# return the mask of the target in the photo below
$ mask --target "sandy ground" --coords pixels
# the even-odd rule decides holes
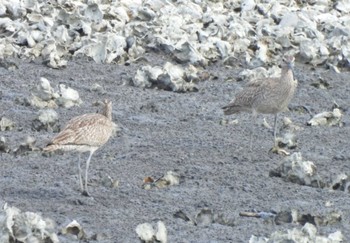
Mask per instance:
[[[176,93],[154,89],[142,89],[131,86],[121,77],[132,76],[143,63],[132,64],[128,66],[100,65],[84,60],[72,60],[66,69],[60,70],[49,69],[39,62],[15,60],[19,68],[12,71],[0,67],[0,89],[2,93],[0,103],[1,115],[15,122],[14,130],[1,132],[8,142],[11,149],[15,149],[29,135],[37,139],[37,147],[44,147],[55,134],[45,131],[33,131],[32,122],[37,116],[38,108],[22,105],[22,99],[30,97],[30,89],[36,85],[41,77],[46,77],[54,88],[62,82],[78,91],[83,101],[81,107],[57,108],[61,127],[71,118],[77,115],[97,111],[99,107],[93,106],[93,102],[106,98],[113,100],[113,120],[122,127],[121,133],[112,139],[93,156],[89,173],[89,188],[93,198],[83,197],[79,191],[76,153],[57,153],[47,158],[39,150],[16,156],[12,153],[0,153],[0,199],[24,211],[36,212],[55,221],[59,230],[74,219],[80,223],[89,237],[100,233],[100,242],[139,242],[135,230],[138,224],[148,222],[154,225],[161,219],[167,227],[169,242],[248,242],[252,235],[269,237],[274,231],[303,227],[299,224],[287,223],[279,225],[256,218],[239,217],[241,211],[279,211],[295,209],[302,213],[322,216],[334,211],[342,215],[342,222],[318,227],[319,233],[325,235],[340,230],[346,238],[345,242],[350,240],[350,195],[343,192],[297,185],[269,175],[269,171],[276,168],[284,156],[268,153],[273,144],[272,130],[261,125],[264,116],[258,116],[258,125],[252,126],[250,114],[240,114],[236,116],[224,117],[220,107],[228,103],[243,83],[225,80],[238,78],[238,72],[245,67],[239,64],[234,68],[225,68],[219,63],[208,67],[207,71],[218,78],[197,83],[199,91],[191,93]],[[279,128],[284,115],[303,129],[296,133],[298,145],[292,152],[301,152],[304,158],[315,163],[321,177],[330,179],[341,173],[348,173],[350,167],[349,136],[349,112],[350,96],[349,73],[336,74],[332,71],[296,63],[295,71],[299,84],[298,90],[290,105],[290,111],[279,115]],[[297,108],[304,105],[314,114],[332,109],[335,101],[342,110],[344,127],[312,127],[305,125],[312,115]],[[165,188],[146,190],[142,188],[143,179],[148,176],[158,178],[170,170],[178,173],[181,177],[179,185]],[[220,215],[229,223],[194,224],[173,216],[180,210],[193,219],[205,207]],[[148,62],[163,65],[167,57],[157,54],[147,54]],[[103,181],[107,175],[119,181],[119,188],[104,187]],[[318,89],[311,85],[321,79],[329,83],[329,89]],[[107,91],[103,95],[90,90],[94,83],[100,84]],[[253,127],[255,132],[253,151],[249,152],[249,133]],[[238,119],[238,124],[220,125],[222,118]],[[59,235],[61,242],[76,242],[75,238]],[[271,126],[273,122],[273,116],[265,116]],[[85,242],[94,242],[90,238]],[[86,153],[82,159],[88,158]]]

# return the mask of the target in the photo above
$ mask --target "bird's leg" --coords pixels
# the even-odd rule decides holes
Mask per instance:
[[[88,192],[87,185],[88,175],[88,171],[91,158],[94,152],[95,151],[90,151],[90,154],[88,158],[86,163],[85,176],[85,182],[84,189],[82,193],[82,194],[86,196],[90,196]]]
[[[274,146],[278,146],[277,135],[277,118],[278,116],[276,112],[274,119]]]
[[[254,131],[256,123],[257,118],[257,114],[255,110],[253,110],[253,114],[252,117],[253,115],[252,123],[253,123],[251,128],[250,131],[250,146],[249,157],[249,161],[252,161],[252,156],[253,152],[252,154],[253,143]]]
[[[256,124],[257,117],[257,113],[254,111],[253,111],[252,128],[250,131],[250,152],[252,152],[253,141],[254,133],[254,128]]]
[[[283,155],[290,155],[288,154],[290,153],[285,150],[279,147],[277,137],[277,118],[278,116],[276,112],[274,119],[274,145],[272,149],[271,147],[271,152]]]
[[[78,171],[79,177],[80,187],[82,191],[84,190],[83,186],[82,177],[81,162],[81,155],[79,152],[78,159]]]

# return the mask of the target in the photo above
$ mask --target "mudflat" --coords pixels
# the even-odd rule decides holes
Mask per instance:
[[[39,213],[44,217],[51,218],[56,224],[57,232],[71,221],[78,220],[88,236],[87,242],[95,242],[89,237],[100,234],[99,242],[139,242],[135,231],[136,225],[147,222],[154,225],[161,219],[168,230],[168,242],[248,242],[252,235],[269,237],[273,232],[303,227],[295,223],[285,223],[277,225],[259,218],[239,217],[241,211],[282,211],[296,210],[301,213],[322,216],[335,211],[341,214],[341,222],[317,227],[319,234],[324,235],[340,230],[348,242],[350,233],[350,196],[348,192],[326,188],[316,188],[295,184],[276,177],[269,177],[269,171],[279,166],[284,156],[268,153],[273,144],[272,130],[261,125],[264,117],[273,127],[273,115],[258,115],[258,124],[251,124],[252,114],[245,113],[224,117],[221,107],[231,100],[244,83],[226,80],[237,80],[239,71],[246,67],[238,65],[228,68],[219,63],[209,65],[206,69],[211,78],[197,83],[198,92],[178,93],[156,89],[142,89],[130,85],[126,77],[134,77],[137,69],[145,63],[133,63],[127,66],[110,64],[99,64],[81,59],[68,61],[67,67],[59,70],[49,68],[37,61],[14,60],[19,69],[9,70],[0,67],[1,115],[16,123],[13,130],[1,132],[11,150],[18,148],[28,135],[35,138],[37,147],[43,148],[55,133],[46,130],[33,131],[32,121],[37,117],[39,108],[24,105],[23,100],[31,97],[31,89],[37,85],[41,77],[46,77],[54,88],[63,83],[78,91],[83,103],[68,109],[60,107],[56,109],[61,127],[74,116],[97,111],[100,107],[92,106],[95,101],[110,99],[113,103],[113,121],[122,128],[121,132],[95,153],[91,161],[89,172],[89,189],[93,199],[80,194],[78,180],[77,154],[67,152],[44,156],[41,150],[17,154],[0,152],[0,199],[21,210]],[[296,93],[289,106],[289,111],[280,114],[278,124],[281,129],[283,117],[288,117],[302,129],[296,131],[297,147],[288,152],[301,152],[304,158],[314,162],[320,177],[328,181],[342,173],[349,173],[350,147],[349,111],[350,97],[349,73],[336,73],[323,67],[317,68],[296,63],[295,74],[299,82]],[[343,126],[308,126],[307,122],[315,114],[333,109],[335,105],[341,108]],[[145,190],[142,186],[145,177],[161,178],[168,170],[180,174],[180,185]],[[225,220],[196,224],[176,216],[180,210],[193,220],[202,209],[208,209]],[[149,53],[146,60],[153,65],[164,65],[168,57],[155,53]],[[106,187],[103,181],[109,177],[119,181],[119,186],[115,188]],[[59,235],[60,242],[75,242],[74,237]],[[253,150],[249,151],[249,133],[254,128]],[[90,88],[97,82],[106,92],[98,93]],[[237,119],[238,123],[222,125],[222,119]],[[329,85],[324,89],[315,87],[321,80]],[[306,106],[310,113],[305,111],[301,106]],[[85,162],[88,153],[81,157]]]

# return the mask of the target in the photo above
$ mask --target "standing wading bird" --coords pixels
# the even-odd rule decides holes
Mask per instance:
[[[83,196],[89,196],[87,185],[88,171],[91,158],[95,151],[107,142],[114,132],[118,131],[118,126],[112,122],[112,102],[105,100],[104,103],[104,108],[102,114],[94,113],[78,116],[70,120],[62,131],[56,136],[52,140],[43,150],[48,152],[57,150],[70,151],[74,150],[80,152],[78,153],[91,152],[86,162],[85,177],[85,183],[83,187],[82,172],[80,162],[80,153],[79,155],[78,170],[79,168],[79,180]]]
[[[297,82],[294,78],[293,71],[294,57],[290,56],[287,56],[283,59],[281,76],[277,78],[266,78],[255,80],[248,82],[244,89],[237,94],[234,100],[233,100],[226,106],[222,107],[225,115],[231,115],[242,111],[245,112],[252,112],[254,120],[256,120],[257,113],[268,114],[274,114],[274,146],[272,149],[273,152],[288,154],[287,152],[279,148],[276,137],[277,125],[277,117],[278,113],[288,109],[288,105],[296,90]],[[252,149],[252,140],[253,134],[251,129],[250,142],[250,149]]]

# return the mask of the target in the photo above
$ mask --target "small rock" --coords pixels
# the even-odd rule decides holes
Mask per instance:
[[[15,125],[12,121],[4,117],[3,116],[0,120],[0,131],[9,131],[13,129]]]

